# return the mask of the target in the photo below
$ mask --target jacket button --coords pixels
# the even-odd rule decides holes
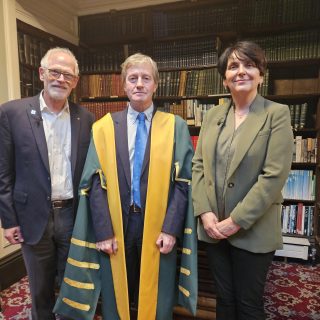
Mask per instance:
[[[229,184],[228,182],[228,187],[231,188],[235,187],[234,186],[234,183],[230,182]]]

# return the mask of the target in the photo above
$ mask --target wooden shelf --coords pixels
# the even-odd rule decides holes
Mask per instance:
[[[306,205],[315,205],[315,201],[317,200],[312,200],[296,199],[287,199],[287,198],[283,200],[285,204],[291,203],[292,204],[302,203]]]

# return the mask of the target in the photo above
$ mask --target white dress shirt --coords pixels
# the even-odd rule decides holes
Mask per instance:
[[[63,108],[59,113],[55,113],[50,110],[46,104],[41,93],[40,96],[40,107],[41,113],[47,145],[50,170],[52,191],[51,196],[51,200],[61,200],[73,198],[73,190],[71,164],[71,130],[70,113],[68,101],[67,100]]]

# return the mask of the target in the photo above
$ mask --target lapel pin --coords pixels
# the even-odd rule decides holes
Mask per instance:
[[[31,112],[32,115],[35,115],[37,113],[36,110],[32,109]]]

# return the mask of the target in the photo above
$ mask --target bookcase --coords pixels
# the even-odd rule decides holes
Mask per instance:
[[[315,0],[208,1],[204,0],[195,2],[174,3],[118,12],[110,12],[97,15],[79,17],[80,40],[88,48],[81,51],[80,61],[82,76],[79,95],[80,101],[96,114],[98,118],[107,112],[120,110],[126,107],[126,98],[120,84],[120,65],[127,56],[136,52],[148,53],[157,61],[160,72],[160,79],[155,99],[158,108],[181,115],[188,123],[195,146],[204,113],[229,96],[223,89],[221,78],[217,71],[216,65],[218,57],[225,46],[236,39],[249,39],[258,43],[265,50],[268,61],[268,68],[260,93],[270,99],[289,105],[295,141],[294,153],[291,173],[283,191],[285,199],[282,210],[283,233],[287,238],[306,238],[313,248],[319,241],[319,157],[318,153],[320,116],[320,82],[319,78],[320,64],[320,2]]]
[[[39,68],[41,59],[47,51],[48,49],[59,46],[69,48],[76,56],[78,52],[78,47],[75,46],[66,41],[55,36],[33,27],[17,19],[17,37],[19,61],[20,83],[21,98],[38,94],[43,88],[43,84],[39,77]],[[71,94],[71,100],[76,100],[75,96],[76,92]]]
[[[307,259],[320,240],[319,209],[319,162],[320,96],[319,72],[320,68],[320,1],[303,0],[240,0],[238,1],[200,1],[169,4],[119,12],[113,12],[92,16],[79,17],[81,42],[89,48],[83,51],[80,61],[85,89],[81,86],[79,97],[93,111],[100,116],[107,112],[121,109],[126,106],[126,99],[118,86],[120,65],[127,56],[136,52],[146,53],[154,58],[160,70],[160,82],[154,99],[156,104],[160,109],[178,114],[187,120],[195,147],[203,116],[207,109],[214,107],[230,96],[224,90],[216,66],[218,57],[222,50],[231,42],[238,39],[250,39],[260,44],[265,51],[269,62],[268,67],[260,93],[271,100],[287,104],[290,110],[295,141],[292,170],[284,191],[285,198],[282,210],[282,222],[285,245],[283,250],[276,252],[281,256]],[[209,319],[215,313],[213,283],[208,274],[206,259],[200,243],[199,250],[199,319]],[[114,20],[119,23],[118,27],[108,32]],[[113,54],[118,49],[118,55]]]
[[[188,122],[193,143],[195,147],[204,114],[210,108],[216,108],[223,100],[229,98],[229,94],[224,89],[216,66],[217,60],[223,49],[231,42],[241,39],[248,39],[259,43],[266,52],[268,63],[268,68],[260,92],[265,98],[289,105],[295,142],[291,173],[284,190],[284,199],[282,212],[283,234],[290,246],[290,250],[278,252],[279,255],[306,258],[317,248],[319,255],[320,231],[319,215],[320,209],[320,170],[319,161],[320,102],[320,2],[316,0],[200,0],[196,1],[184,1],[129,10],[115,11],[79,17],[79,27],[80,43],[77,52],[81,74],[80,82],[77,88],[77,101],[96,114],[97,120],[106,113],[124,109],[127,104],[127,99],[121,86],[120,73],[120,65],[130,53],[141,52],[152,56],[157,63],[160,70],[160,81],[154,100],[159,109],[181,115]],[[208,274],[206,258],[201,243],[199,249],[199,319],[213,319],[215,311],[213,283]],[[22,90],[30,90],[27,84],[31,82],[23,77],[36,78],[23,71],[22,78]],[[32,63],[23,62],[23,55],[19,49],[21,66],[33,71]],[[20,48],[21,36],[27,31],[22,25],[19,29],[18,39]],[[295,247],[299,251],[303,245],[303,254],[292,253]],[[33,56],[29,61],[37,61],[37,55]],[[37,91],[37,85],[33,84],[31,89]]]

